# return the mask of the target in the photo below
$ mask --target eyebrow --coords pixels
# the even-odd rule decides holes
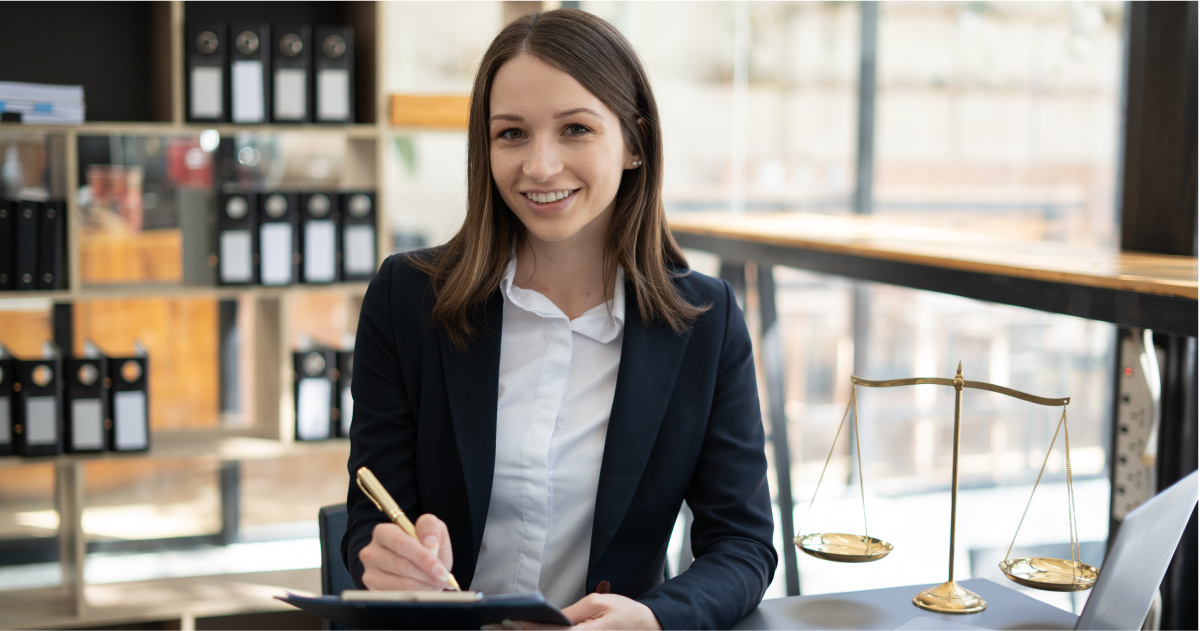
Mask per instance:
[[[598,118],[602,118],[598,112],[589,108],[584,107],[580,107],[558,112],[553,115],[553,119],[560,119],[581,113],[586,113]],[[501,121],[524,122],[524,118],[520,116],[512,114],[495,114],[489,120],[489,122]]]

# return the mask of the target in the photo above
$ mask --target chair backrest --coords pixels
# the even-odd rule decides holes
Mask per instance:
[[[319,534],[321,549],[321,573],[322,593],[330,595],[339,595],[345,589],[357,589],[341,554],[341,542],[347,527],[347,508],[344,503],[320,508],[318,516]]]

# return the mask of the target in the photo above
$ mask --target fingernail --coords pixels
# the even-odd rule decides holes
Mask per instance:
[[[430,549],[436,549],[438,546],[438,537],[431,535],[424,537],[423,542],[424,546]]]
[[[495,624],[486,624],[481,627],[481,631],[498,631],[505,628],[501,625]]]
[[[445,566],[439,563],[431,568],[430,574],[436,578],[444,582],[448,582],[449,572]]]

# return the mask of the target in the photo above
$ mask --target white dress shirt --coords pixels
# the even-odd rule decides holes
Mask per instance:
[[[519,593],[540,590],[551,603],[563,608],[584,596],[598,480],[620,360],[625,311],[624,272],[619,267],[612,299],[571,320],[542,293],[514,286],[515,259],[511,260],[501,286],[504,299],[499,376],[495,470],[484,533],[471,588],[489,594]]]

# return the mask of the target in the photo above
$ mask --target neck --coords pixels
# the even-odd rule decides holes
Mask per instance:
[[[603,267],[603,245],[598,243],[586,246],[581,250],[576,244],[569,245],[541,243],[535,244],[527,240],[517,254],[517,264],[514,282],[518,287],[537,291],[549,299],[570,318],[574,319],[591,309],[611,299],[612,287],[604,287],[607,280]]]

